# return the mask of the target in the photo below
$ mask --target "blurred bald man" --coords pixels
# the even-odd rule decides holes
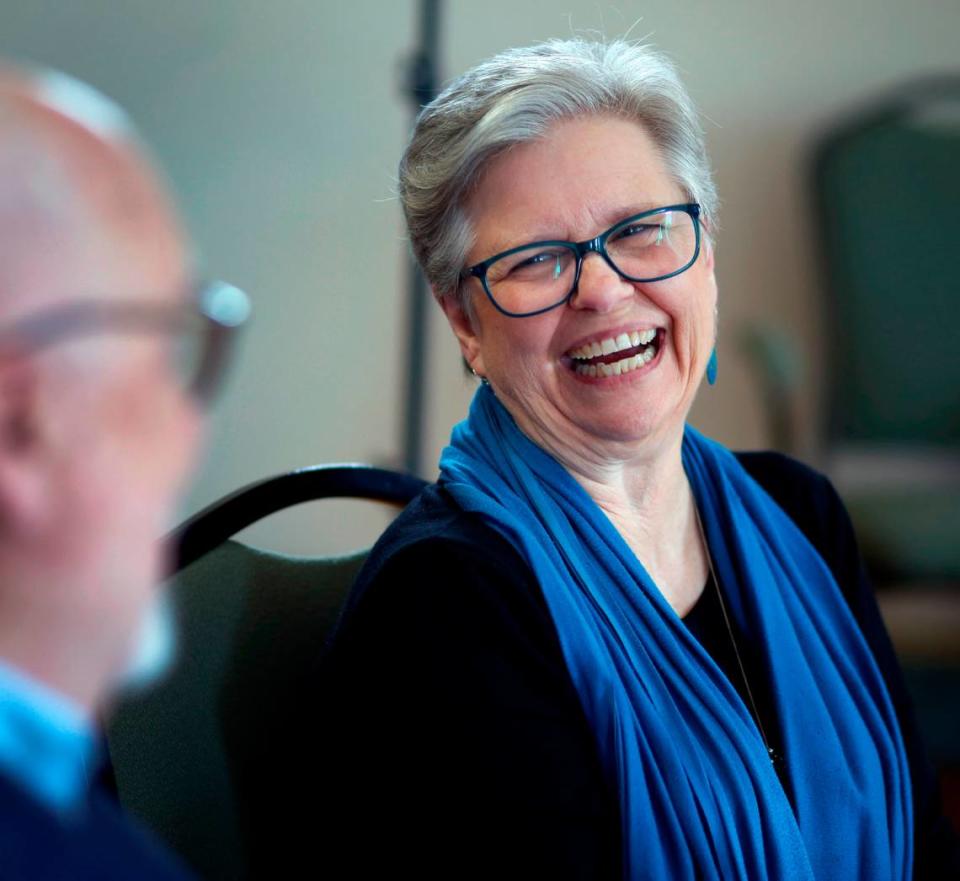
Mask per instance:
[[[0,69],[0,878],[143,879],[185,877],[185,871],[89,786],[97,761],[95,722],[125,679],[148,675],[159,660],[156,591],[165,563],[157,538],[171,525],[176,497],[194,459],[202,427],[201,403],[215,385],[230,332],[246,318],[247,300],[235,287],[195,283],[182,231],[172,205],[121,110],[94,90],[61,74]]]

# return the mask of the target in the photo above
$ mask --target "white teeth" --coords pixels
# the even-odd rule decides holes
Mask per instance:
[[[652,361],[655,355],[654,346],[649,346],[641,352],[633,356],[622,359],[611,364],[579,364],[574,368],[578,374],[591,377],[602,377],[619,376],[630,372]]]
[[[643,331],[623,332],[615,338],[607,338],[600,341],[594,341],[573,349],[569,353],[570,357],[580,360],[587,360],[605,355],[609,355],[623,350],[647,344],[653,341],[656,336],[656,329],[651,329]]]

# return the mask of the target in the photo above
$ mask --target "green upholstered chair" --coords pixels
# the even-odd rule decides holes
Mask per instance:
[[[827,344],[825,445],[827,466],[848,501],[866,556],[880,580],[960,581],[960,360],[956,329],[960,324],[960,211],[960,77],[921,81],[901,89],[826,135],[817,148],[813,168],[816,221],[825,279],[824,337]]]
[[[148,824],[205,879],[266,878],[271,855],[258,852],[258,844],[269,837],[274,806],[264,794],[271,791],[271,774],[289,741],[285,729],[303,701],[308,672],[320,656],[324,642],[367,552],[336,558],[296,558],[259,550],[230,539],[233,534],[270,513],[309,500],[334,497],[368,498],[403,507],[425,485],[418,478],[363,466],[326,466],[305,469],[248,486],[198,514],[172,535],[179,563],[169,586],[177,608],[181,634],[177,666],[170,677],[151,691],[128,699],[118,707],[108,731],[109,751],[121,804]]]
[[[815,148],[810,172],[814,201],[813,227],[822,269],[824,363],[822,462],[847,504],[890,631],[902,661],[931,754],[942,767],[953,767],[954,784],[960,791],[960,350],[957,346],[960,300],[960,75],[913,82],[884,96],[823,134]],[[795,398],[801,379],[813,372],[802,368],[795,339],[781,329],[751,326],[738,341],[742,353],[757,370],[774,444],[788,452],[796,452]]]
[[[956,271],[960,239],[960,76],[921,81],[896,90],[833,128],[820,139],[814,152],[811,177],[815,208],[813,228],[822,266],[825,409],[821,442],[824,463],[850,507],[865,554],[877,581],[960,582],[960,362],[955,329],[960,321],[960,278]],[[794,339],[780,329],[750,325],[737,342],[743,354],[757,369],[774,445],[789,452],[797,450],[794,399],[804,374]]]
[[[819,145],[814,166],[819,231],[827,274],[826,331],[830,346],[830,370],[827,436],[830,444],[917,445],[955,452],[960,448],[960,369],[954,321],[960,318],[960,285],[955,268],[960,251],[960,163],[960,79],[917,82],[829,134]]]
[[[957,345],[960,307],[960,75],[915,82],[892,93],[827,134],[816,148],[812,174],[826,298],[823,325],[826,348],[825,464],[849,508],[866,562],[880,588],[878,596],[902,661],[932,756],[956,786],[960,778],[960,352]]]

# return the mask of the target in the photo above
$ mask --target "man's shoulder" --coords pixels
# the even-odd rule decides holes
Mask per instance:
[[[0,876],[6,881],[112,881],[135,878],[145,881],[186,881],[193,876],[146,833],[134,825],[108,797],[97,795],[76,815],[62,817],[47,809],[17,784],[0,773]]]

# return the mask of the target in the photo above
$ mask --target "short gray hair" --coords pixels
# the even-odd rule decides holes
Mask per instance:
[[[557,121],[581,115],[610,114],[639,123],[653,140],[679,186],[691,200],[699,202],[711,230],[716,230],[718,203],[698,114],[669,59],[650,47],[622,41],[605,42],[575,39],[550,41],[523,48],[506,50],[463,74],[421,111],[399,169],[399,193],[414,254],[438,298],[460,291],[460,275],[474,236],[463,206],[490,161],[511,146],[540,138]]]

